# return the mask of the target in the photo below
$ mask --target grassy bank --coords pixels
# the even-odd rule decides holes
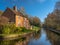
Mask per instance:
[[[27,29],[24,27],[17,27],[13,24],[9,25],[11,24],[7,25],[0,26],[0,37],[7,38],[14,38],[19,36],[23,36],[28,34],[32,32],[36,32],[40,30],[40,27],[34,26],[33,25],[32,29]]]

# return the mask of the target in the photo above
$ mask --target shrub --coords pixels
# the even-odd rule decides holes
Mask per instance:
[[[3,34],[10,34],[10,30],[11,31],[8,25],[4,25],[2,31]]]
[[[0,25],[0,34],[12,34],[21,33],[24,32],[22,33],[29,32],[30,32],[30,30],[25,28],[26,27],[16,27],[15,24],[9,24],[5,25]]]
[[[8,25],[10,29],[10,33],[15,33],[13,32],[17,29],[16,28],[15,24],[8,24]]]
[[[16,27],[16,30],[15,28],[14,33],[18,33],[21,32],[22,28],[18,27]]]
[[[2,34],[3,25],[0,25],[0,34]]]
[[[24,27],[20,27],[23,29],[20,31],[25,32],[27,29]]]
[[[5,34],[9,34],[14,33],[14,32],[16,28],[17,27],[13,24],[8,24],[4,25],[0,25],[0,30],[1,32],[0,33]]]

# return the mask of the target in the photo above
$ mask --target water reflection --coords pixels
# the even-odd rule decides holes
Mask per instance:
[[[41,32],[39,31],[36,33],[35,34],[32,38],[36,40],[38,40],[40,38],[41,34]]]
[[[60,35],[59,35],[48,30],[40,29],[42,30],[36,33],[32,34],[31,34],[26,37],[21,38],[13,40],[4,40],[1,36],[0,39],[0,45],[60,45]]]
[[[53,45],[60,45],[60,35],[59,35],[48,30],[46,30],[47,34],[47,35],[49,39],[52,44]]]
[[[42,29],[41,31],[41,35],[37,40],[34,38],[31,40],[30,41],[28,45],[51,45],[50,41],[47,39],[47,37],[46,32]]]
[[[2,38],[4,37],[0,37],[0,45],[27,45],[31,37],[32,38],[33,37],[35,33],[30,33],[25,36],[27,37],[21,37],[17,39],[13,40],[8,40]]]

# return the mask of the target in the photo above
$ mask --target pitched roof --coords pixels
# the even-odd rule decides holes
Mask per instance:
[[[21,12],[13,10],[14,9],[7,8],[6,11],[7,9],[13,12],[14,14],[19,15],[24,17],[24,16]]]

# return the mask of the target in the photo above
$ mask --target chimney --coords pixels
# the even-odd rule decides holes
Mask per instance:
[[[15,5],[13,8],[14,11],[17,11],[17,7]]]

